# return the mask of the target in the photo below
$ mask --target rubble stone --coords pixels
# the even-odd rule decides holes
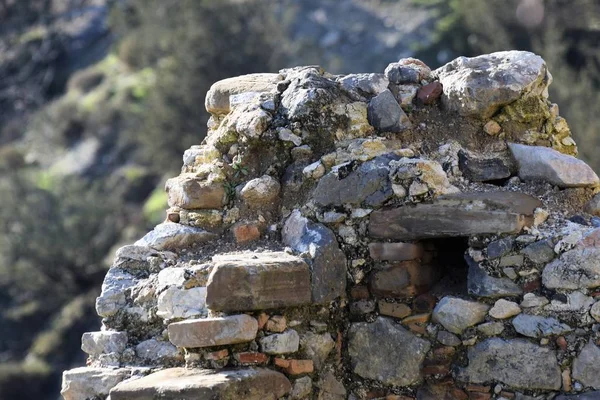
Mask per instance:
[[[181,321],[169,324],[168,328],[169,340],[175,345],[179,347],[191,348],[206,347],[249,342],[255,339],[258,329],[258,323],[255,319],[247,315],[235,315],[233,316]]]
[[[439,323],[449,331],[456,334],[461,334],[467,328],[475,325],[483,321],[490,307],[478,302],[469,301],[454,297],[447,296],[442,298],[435,308],[432,317],[433,321]]]

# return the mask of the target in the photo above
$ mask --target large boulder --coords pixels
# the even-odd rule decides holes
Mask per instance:
[[[443,86],[442,103],[450,110],[455,111],[464,116],[472,116],[484,119],[490,117],[503,106],[513,102],[526,94],[547,97],[547,88],[551,81],[551,77],[542,58],[532,53],[524,51],[503,51],[471,58],[465,57],[460,57],[434,71]]]
[[[573,378],[579,380],[585,387],[592,387],[595,389],[600,389],[600,348],[590,341],[583,348],[580,353],[573,362]]]
[[[350,326],[348,337],[348,351],[351,358],[351,364],[354,372],[364,378],[376,380],[388,385],[408,386],[417,383],[421,380],[421,368],[426,354],[431,346],[429,342],[416,336],[390,319],[380,317],[373,323],[357,322]]]
[[[554,350],[547,347],[542,347],[522,339],[512,339],[506,340],[499,338],[491,338],[483,341],[468,350],[469,365],[460,372],[459,378],[474,384],[480,384],[492,381],[497,381],[518,389],[537,390],[558,390],[561,386],[561,371]]]

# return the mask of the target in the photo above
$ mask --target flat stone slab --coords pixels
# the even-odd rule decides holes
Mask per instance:
[[[135,243],[136,246],[146,246],[158,250],[176,250],[189,247],[199,243],[203,243],[217,238],[217,235],[200,229],[171,222],[166,222],[158,225],[151,231]]]
[[[459,379],[476,384],[481,384],[494,381],[501,382],[518,389],[541,390],[557,390],[561,388],[561,371],[556,356],[555,351],[547,347],[542,347],[523,339],[512,339],[506,340],[498,338],[491,338],[483,341],[468,350],[469,365],[459,373]]]
[[[273,370],[258,368],[223,370],[219,371],[200,369],[171,368],[154,373],[140,379],[122,383],[110,391],[111,400],[146,400],[151,399],[172,400],[203,400],[226,399],[262,400],[275,400],[281,398],[291,391],[291,385],[288,379],[282,374]]]
[[[509,147],[518,165],[518,174],[520,178],[526,181],[545,181],[562,188],[596,186],[600,184],[600,179],[590,166],[583,161],[572,156],[561,153],[556,150],[550,148],[539,146],[532,146],[510,143]]]
[[[259,93],[273,91],[276,87],[277,83],[284,78],[279,74],[271,73],[255,73],[224,79],[214,83],[206,94],[205,103],[206,110],[213,114],[227,114],[230,110],[230,96],[250,92],[257,92]]]
[[[518,233],[526,226],[530,226],[533,222],[532,217],[534,209],[541,206],[541,202],[533,197],[522,193],[508,192],[486,192],[482,193],[463,193],[441,196],[432,204],[419,204],[412,207],[406,206],[390,209],[377,210],[370,214],[369,231],[370,236],[383,239],[414,240],[429,238],[455,237],[482,234]]]
[[[119,383],[129,377],[131,373],[128,369],[100,368],[82,367],[69,370],[63,372],[61,394],[65,400],[81,400],[89,398],[104,398],[108,395],[110,390]]]
[[[311,303],[311,288],[309,267],[303,259],[284,252],[267,252],[265,253],[247,253],[213,256],[214,267],[208,280],[206,303],[211,310],[220,311],[245,311],[297,306]]]
[[[169,324],[168,329],[169,340],[175,345],[179,347],[192,348],[197,348],[232,344],[248,342],[255,339],[258,331],[258,324],[257,320],[247,315],[236,315],[224,317],[190,320],[173,323]]]

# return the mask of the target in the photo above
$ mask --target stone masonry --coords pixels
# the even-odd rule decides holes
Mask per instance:
[[[144,399],[433,400],[551,400],[600,399],[600,179],[577,155],[577,149],[566,122],[547,95],[552,78],[543,59],[529,52],[509,51],[454,60],[434,71],[418,59],[406,58],[390,64],[383,73],[332,75],[313,65],[231,78],[215,83],[207,94],[205,108],[211,114],[206,140],[184,152],[182,173],[166,182],[169,204],[165,221],[134,244],[120,248],[106,277],[96,307],[103,324],[101,330],[84,334],[81,349],[89,355],[87,366],[63,372],[63,399]]]

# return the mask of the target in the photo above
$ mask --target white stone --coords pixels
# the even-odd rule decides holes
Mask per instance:
[[[179,288],[175,286],[170,286],[159,295],[156,315],[164,319],[183,318],[189,318],[195,316],[204,315],[207,313],[206,306],[206,287],[199,287],[187,289]]]
[[[273,355],[293,353],[298,351],[300,338],[297,332],[292,329],[290,329],[283,333],[266,336],[260,339],[260,344],[262,351],[267,354]]]
[[[317,161],[307,166],[303,169],[303,174],[306,178],[319,179],[325,174],[325,168],[321,161]]]
[[[503,299],[499,299],[489,311],[489,315],[497,319],[504,319],[509,318],[518,314],[522,311],[521,310],[518,304],[514,302]]]
[[[116,353],[120,353],[125,350],[127,343],[127,335],[125,332],[107,331],[100,331],[98,332],[87,332],[83,334],[81,349],[88,354],[93,356],[97,356],[101,354]]]
[[[129,377],[130,371],[126,369],[80,367],[63,372],[61,394],[65,400],[84,400],[92,398],[105,398],[109,393],[112,388],[125,379]]]

